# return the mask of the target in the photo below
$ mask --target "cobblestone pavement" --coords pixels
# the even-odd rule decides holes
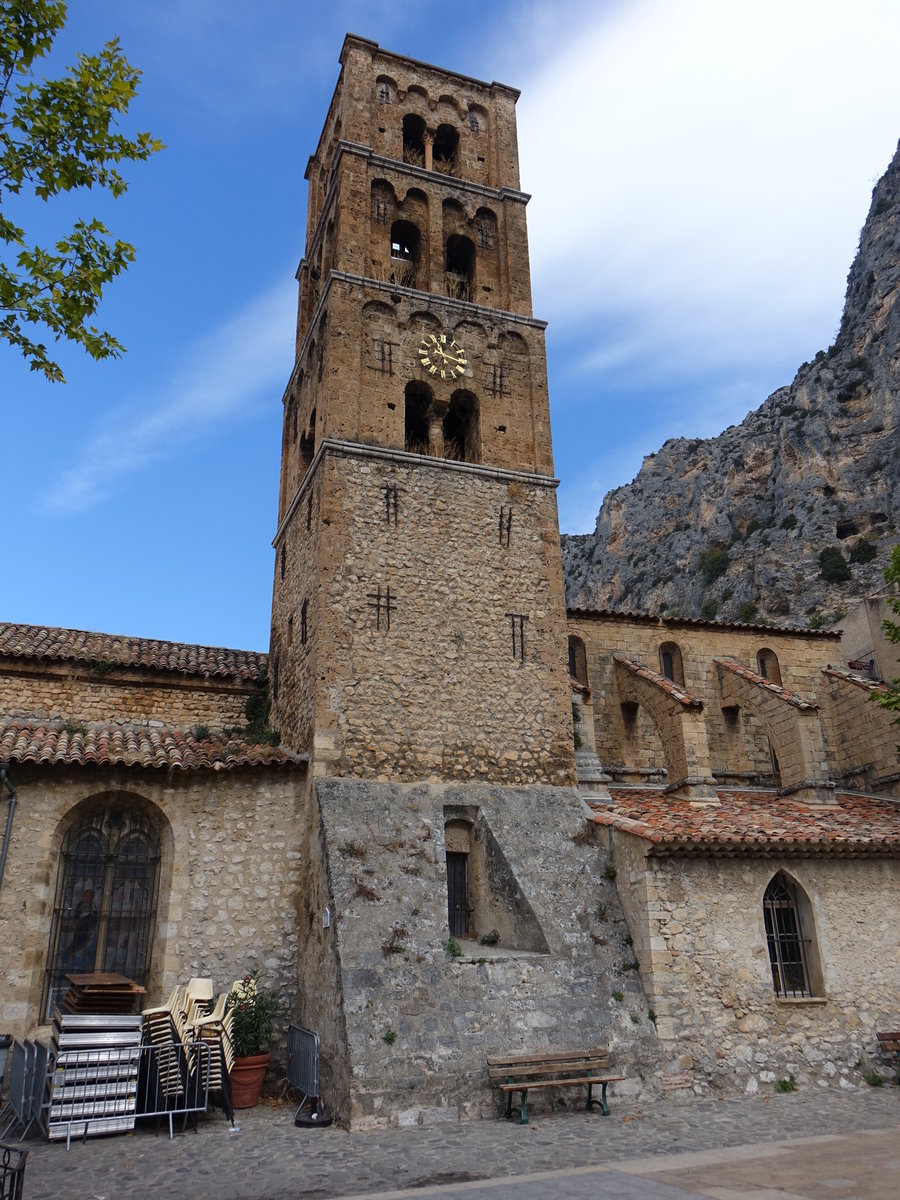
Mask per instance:
[[[580,1112],[561,1112],[536,1118],[527,1126],[496,1120],[372,1132],[295,1128],[293,1107],[263,1107],[239,1113],[234,1133],[219,1112],[201,1119],[198,1133],[177,1131],[174,1140],[143,1127],[133,1134],[91,1139],[71,1145],[28,1140],[25,1200],[107,1200],[180,1197],[202,1200],[320,1200],[334,1197],[395,1196],[409,1188],[421,1200],[439,1195],[470,1200],[495,1200],[507,1196],[531,1200],[552,1190],[554,1197],[689,1200],[699,1196],[753,1200],[796,1197],[885,1200],[895,1197],[900,1170],[900,1088],[850,1090],[817,1089],[789,1094],[615,1106],[610,1117]]]

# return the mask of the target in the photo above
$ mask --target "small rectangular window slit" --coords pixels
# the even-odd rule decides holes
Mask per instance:
[[[385,513],[386,523],[391,526],[397,527],[398,521],[398,490],[397,485],[386,485],[384,494],[385,502]]]
[[[512,647],[512,655],[515,660],[517,658],[524,663],[525,656],[524,645],[524,625],[528,618],[526,614],[508,613],[506,615],[510,620]]]
[[[501,506],[499,512],[499,544],[508,548],[510,544],[513,510],[511,506],[508,508]]]

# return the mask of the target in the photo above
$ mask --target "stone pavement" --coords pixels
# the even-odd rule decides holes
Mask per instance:
[[[369,1197],[462,1200],[535,1200],[552,1192],[554,1199],[693,1200],[700,1196],[728,1200],[822,1200],[895,1200],[900,1178],[900,1087],[810,1090],[790,1094],[643,1104],[630,1108],[612,1099],[612,1116],[569,1111],[538,1117],[527,1126],[495,1120],[371,1132],[297,1129],[293,1123],[294,1107],[263,1107],[239,1113],[235,1133],[219,1113],[203,1118],[198,1133],[177,1131],[174,1141],[148,1130],[65,1145],[29,1139],[24,1200],[134,1200],[188,1197],[195,1200],[316,1200]]]

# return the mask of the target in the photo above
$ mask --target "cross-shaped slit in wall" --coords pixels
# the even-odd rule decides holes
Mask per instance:
[[[386,631],[390,631],[391,617],[396,611],[396,603],[391,593],[389,584],[383,591],[380,583],[376,591],[367,595],[368,607],[374,611],[376,619],[376,630],[380,631],[383,625]]]

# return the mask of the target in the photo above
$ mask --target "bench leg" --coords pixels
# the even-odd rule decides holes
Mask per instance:
[[[512,1092],[507,1092],[507,1108],[505,1116],[507,1120],[511,1119],[512,1113]]]
[[[526,1102],[527,1090],[523,1089],[521,1092],[521,1115],[520,1124],[527,1125],[528,1121],[526,1109]]]
[[[601,1096],[599,1100],[593,1098],[592,1092],[593,1084],[587,1083],[588,1093],[586,1107],[587,1110],[592,1110],[594,1105],[600,1105],[604,1116],[610,1115],[609,1107],[606,1098],[606,1093],[607,1085],[605,1082],[601,1084]]]

